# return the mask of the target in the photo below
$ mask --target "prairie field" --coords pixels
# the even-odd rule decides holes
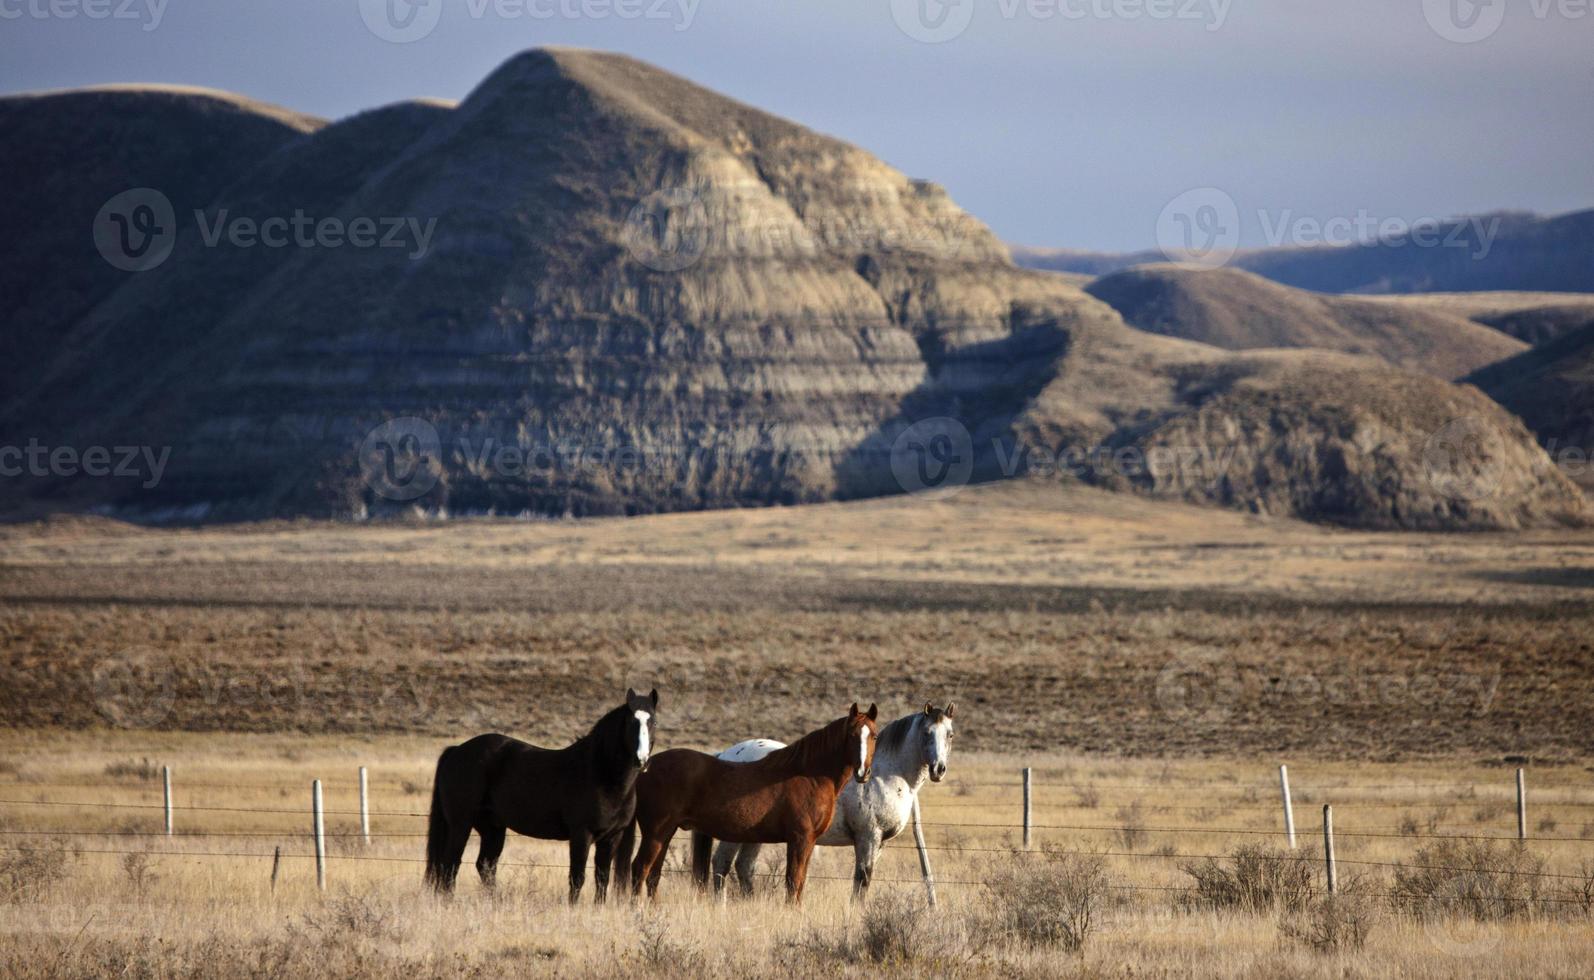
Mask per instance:
[[[254,525],[152,530],[86,518],[0,528],[0,971],[11,976],[326,976],[691,975],[1582,976],[1594,951],[1594,532],[1427,536],[1359,533],[1033,483],[974,488],[951,497],[589,521]],[[422,892],[420,855],[432,766],[441,747],[491,729],[550,744],[577,736],[629,686],[661,690],[659,745],[715,749],[753,734],[792,739],[864,700],[893,718],[929,701],[958,701],[958,735],[949,778],[921,796],[939,904],[927,909],[911,838],[889,843],[868,903],[850,902],[851,852],[821,848],[801,907],[782,901],[769,848],[759,895],[717,903],[693,891],[679,838],[656,905],[564,901],[564,845],[511,837],[496,893],[484,891],[467,863],[452,901]],[[317,890],[309,831],[310,780],[326,784],[328,889]],[[1333,804],[1339,892],[1326,896],[1321,805]],[[1298,846],[1284,840],[1277,766],[1291,769]],[[358,832],[355,770],[370,769],[371,840]],[[1023,849],[1020,771],[1035,774],[1032,847]],[[1529,841],[1517,843],[1515,769],[1527,772]],[[174,834],[163,832],[161,766],[174,771]]]

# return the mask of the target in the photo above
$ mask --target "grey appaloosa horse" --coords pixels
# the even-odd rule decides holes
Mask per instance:
[[[939,783],[946,774],[954,731],[955,702],[942,709],[929,704],[921,711],[893,721],[879,732],[873,764],[873,777],[868,783],[848,782],[837,799],[835,815],[827,831],[816,841],[820,846],[853,846],[855,853],[854,898],[865,898],[881,846],[909,827],[918,793],[927,780]],[[761,845],[754,843],[721,842],[713,852],[714,890],[721,891],[734,863],[742,894],[752,894],[754,869]],[[731,762],[752,762],[784,747],[783,743],[767,739],[754,739],[735,744],[717,757]]]

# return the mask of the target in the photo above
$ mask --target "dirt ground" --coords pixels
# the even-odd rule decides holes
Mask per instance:
[[[985,751],[1055,751],[1169,757],[1285,752],[1382,760],[1441,756],[1581,765],[1594,742],[1594,533],[1426,536],[1349,532],[1037,483],[976,488],[946,499],[904,498],[844,505],[587,521],[368,525],[283,524],[158,531],[87,519],[0,528],[0,713],[12,727],[458,734],[496,728],[547,741],[572,737],[627,685],[661,689],[671,744],[714,745],[756,734],[789,738],[831,717],[856,698],[898,711],[931,697],[964,705],[966,745]]]

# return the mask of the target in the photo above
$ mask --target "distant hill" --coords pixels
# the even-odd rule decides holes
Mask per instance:
[[[1594,325],[1586,325],[1504,362],[1486,367],[1466,379],[1523,419],[1536,434],[1540,442],[1559,454],[1566,450],[1581,451],[1577,461],[1585,474],[1591,469],[1588,460],[1594,457]]]
[[[1214,483],[1146,478],[1091,464],[1074,474],[1093,483],[1276,514],[1376,527],[1514,527],[1582,519],[1580,500],[1509,414],[1462,388],[1369,361],[1345,361],[1389,391],[1382,403],[1349,384],[1285,383],[1325,362],[1314,352],[1240,353],[1130,329],[1111,308],[1057,276],[1015,267],[1001,243],[934,184],[909,178],[862,151],[623,56],[550,48],[512,57],[459,104],[399,103],[326,126],[306,125],[275,146],[253,146],[228,177],[190,187],[183,173],[172,174],[172,200],[202,201],[204,224],[292,215],[399,223],[398,247],[245,247],[182,220],[170,258],[149,271],[122,273],[110,290],[20,340],[39,356],[0,398],[0,446],[38,438],[61,445],[170,446],[171,461],[158,485],[71,478],[2,485],[13,510],[70,509],[157,520],[440,513],[606,514],[823,501],[916,489],[936,467],[963,466],[969,479],[989,480],[1046,470],[1045,455],[1178,439],[1208,449],[1228,437],[1262,462]],[[1496,495],[1457,494],[1410,450],[1435,438],[1446,412],[1466,412],[1517,468]],[[152,144],[170,137],[158,118],[137,129]],[[49,175],[21,168],[17,196]]]
[[[1114,307],[1130,325],[1145,331],[1202,342],[1232,350],[1268,348],[1315,348],[1370,355],[1409,369],[1452,379],[1520,352],[1525,344],[1492,329],[1457,316],[1414,307],[1371,302],[1362,299],[1322,295],[1286,287],[1247,272],[1231,269],[1202,270],[1154,264],[1098,278],[1086,291]]]
[[[1539,345],[1594,322],[1594,294],[1519,292],[1481,292],[1477,293],[1443,293],[1368,297],[1380,302],[1459,316],[1490,326],[1531,345]]]
[[[1594,209],[1552,217],[1518,213],[1471,216],[1438,223],[1423,233],[1434,244],[1425,246],[1408,234],[1376,242],[1339,247],[1285,247],[1248,250],[1235,254],[1228,267],[1254,272],[1276,282],[1317,292],[1388,294],[1493,291],[1501,290],[1594,293]],[[1136,266],[1167,261],[1162,253],[1154,251],[1118,254],[1020,247],[1012,250],[1016,262],[1031,268],[1101,275]],[[1487,238],[1477,230],[1480,225],[1489,231]]]

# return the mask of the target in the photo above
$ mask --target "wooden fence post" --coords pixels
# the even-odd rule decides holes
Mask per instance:
[[[169,766],[162,767],[163,782],[164,814],[164,828],[166,836],[172,836],[174,832],[172,787],[171,782],[171,771]]]
[[[1523,768],[1516,769],[1517,811],[1518,835],[1520,841],[1525,841],[1527,837],[1527,818],[1525,780],[1525,772]]]
[[[929,907],[935,907],[937,903],[933,874],[922,828],[919,800],[915,794],[912,807],[913,832],[922,874],[926,888]]]
[[[274,847],[273,858],[270,879],[270,889],[274,893],[277,881],[280,866],[281,850],[280,845]]]
[[[1024,767],[1023,772],[1023,846],[1026,851],[1031,850],[1032,830],[1032,771],[1031,767]]]
[[[370,846],[370,828],[368,798],[368,776],[366,766],[361,766],[358,771],[359,781],[359,804],[361,832],[365,846]]]
[[[319,889],[324,890],[326,886],[325,863],[325,842],[322,787],[321,782],[318,778],[312,782],[313,829],[316,864],[317,885]]]
[[[1281,789],[1285,828],[1289,847],[1295,849],[1297,842],[1287,765],[1281,764],[1279,768],[1279,776]]]
[[[1327,889],[1330,894],[1334,894],[1337,890],[1337,878],[1335,856],[1333,840],[1332,806],[1325,804],[1323,808],[1323,828]]]

